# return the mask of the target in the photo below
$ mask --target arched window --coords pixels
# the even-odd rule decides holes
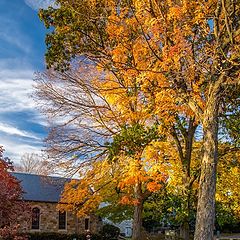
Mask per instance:
[[[90,230],[90,219],[89,218],[85,218],[85,230]]]
[[[63,212],[59,211],[59,229],[62,230],[66,229],[66,212],[65,211]]]
[[[40,223],[40,209],[38,207],[34,207],[32,210],[32,229],[39,229]]]

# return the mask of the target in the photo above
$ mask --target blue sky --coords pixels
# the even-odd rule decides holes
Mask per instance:
[[[34,101],[30,96],[33,91],[33,84],[34,72],[44,70],[44,60],[45,46],[44,42],[45,34],[45,28],[38,18],[37,13],[38,8],[47,6],[51,0],[0,0],[0,91],[0,144],[5,148],[5,156],[10,157],[13,161],[17,162],[25,152],[40,152],[43,146],[43,140],[47,133],[47,122],[37,109]]]

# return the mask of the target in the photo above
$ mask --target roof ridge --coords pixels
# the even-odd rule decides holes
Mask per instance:
[[[59,176],[44,175],[43,174],[31,173],[23,172],[11,171],[11,173],[15,174],[28,175],[41,177],[56,178],[65,179],[70,180],[74,178]]]

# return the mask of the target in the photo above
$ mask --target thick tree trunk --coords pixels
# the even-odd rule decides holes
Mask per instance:
[[[217,144],[218,126],[218,101],[216,95],[212,94],[212,98],[209,99],[205,110],[203,116],[203,122],[204,140],[203,145],[204,149],[199,187],[197,214],[195,231],[194,240],[212,240],[213,238],[214,223],[215,217],[215,201],[216,179],[216,170],[218,154]]]
[[[139,204],[135,205],[134,210],[133,228],[133,231],[132,240],[140,240],[141,238],[142,219],[143,204],[142,200]]]

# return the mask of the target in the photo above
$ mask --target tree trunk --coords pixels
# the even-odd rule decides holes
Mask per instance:
[[[205,110],[203,116],[203,127],[204,137],[203,148],[204,146],[203,158],[201,166],[201,174],[200,178],[198,199],[197,214],[195,232],[194,240],[213,240],[213,235],[215,216],[215,201],[216,179],[216,170],[218,154],[217,144],[218,142],[217,138],[218,132],[218,103],[217,92],[209,99]]]
[[[143,203],[143,201],[141,201],[136,205],[134,206],[134,210],[133,227],[133,231],[132,240],[140,240],[141,238],[142,219]]]
[[[193,122],[195,122],[195,118],[190,117],[189,119],[189,123],[187,131],[186,129],[182,130],[182,135],[184,136],[185,140],[185,152],[182,156],[182,160],[181,158],[181,154],[179,154],[180,158],[182,161],[183,167],[184,165],[185,177],[184,181],[185,189],[183,195],[183,201],[182,208],[185,213],[186,211],[186,215],[183,220],[181,225],[180,226],[180,237],[185,240],[189,240],[190,238],[190,227],[189,220],[190,222],[191,205],[192,183],[190,182],[191,180],[191,170],[192,150],[193,140],[197,125]],[[178,150],[181,146],[179,143],[179,147]]]
[[[190,222],[186,221],[182,223],[180,227],[180,237],[185,240],[189,240],[190,238],[190,230],[189,223]]]
[[[190,186],[188,186],[187,189],[187,197],[185,202],[185,206],[183,206],[183,208],[186,212],[187,214],[180,227],[180,237],[185,240],[190,240],[190,226],[189,222],[190,218],[191,206],[190,200],[191,192]]]
[[[136,198],[138,202],[137,203],[134,207],[133,225],[133,231],[132,240],[140,240],[141,238],[142,220],[143,202],[143,197],[141,184],[139,181],[135,186],[135,190],[134,188],[135,194],[135,198]]]

